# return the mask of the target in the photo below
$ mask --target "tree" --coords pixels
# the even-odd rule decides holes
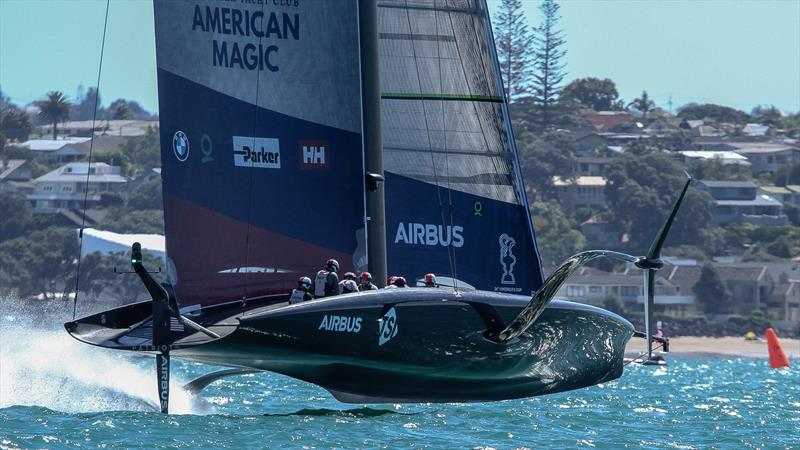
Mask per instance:
[[[162,184],[161,179],[154,179],[137,187],[130,195],[127,202],[127,207],[134,210],[153,209],[159,209],[163,210]]]
[[[536,135],[529,133],[521,133],[519,141],[519,155],[522,172],[527,186],[533,187],[536,196],[544,200],[556,197],[553,187],[553,178],[559,176],[563,180],[574,180],[576,175],[577,160],[575,156],[575,144],[568,132],[551,130],[547,130],[542,135]]]
[[[7,289],[16,291],[19,296],[37,295],[43,293],[47,299],[69,286],[69,278],[73,276],[74,263],[78,255],[78,248],[75,230],[65,227],[52,226],[41,230],[35,231],[0,244],[0,262],[3,262],[2,271],[6,273],[12,284]]]
[[[739,124],[746,123],[750,118],[748,114],[744,112],[728,107],[714,104],[704,104],[690,103],[680,108],[678,112],[678,116],[684,119],[691,120],[700,120],[708,118],[720,122],[725,122],[735,124]]]
[[[26,198],[23,194],[16,192],[4,192],[0,191],[0,211],[4,212],[0,218],[0,242],[4,242],[22,235],[26,232],[27,225],[31,218],[31,208]]]
[[[585,108],[589,108],[596,111],[617,110],[622,109],[622,103],[619,99],[619,95],[614,82],[609,79],[602,79],[590,77],[574,80],[565,86],[561,93],[560,97],[561,101],[572,100],[576,101]]]
[[[502,0],[496,14],[494,24],[496,33],[495,38],[507,101],[511,102],[528,91],[530,74],[529,69],[530,58],[529,51],[533,41],[528,29],[527,21],[521,9],[521,0]]]
[[[724,313],[730,311],[730,306],[731,294],[719,273],[713,265],[707,264],[702,267],[701,274],[698,280],[694,286],[693,290],[706,313]]]
[[[559,12],[560,6],[553,0],[544,0],[539,8],[543,16],[543,20],[540,26],[534,29],[534,68],[533,75],[534,101],[538,108],[538,129],[543,130],[552,125],[556,114],[555,108],[561,90],[560,85],[565,75],[565,65],[561,61],[567,52],[561,48],[565,43],[562,30],[557,29],[557,22],[560,17]]]
[[[629,247],[631,251],[645,252],[671,210],[676,197],[686,180],[682,165],[665,152],[639,142],[627,146],[623,155],[614,159],[608,166],[605,172],[607,183],[605,191],[614,222],[618,228],[629,233]],[[698,245],[701,241],[698,231],[710,224],[713,201],[707,193],[689,189],[667,240],[667,245]]]
[[[552,266],[556,266],[572,255],[585,248],[586,240],[580,231],[574,229],[574,225],[556,201],[549,202],[536,202],[531,205],[531,211],[537,235],[537,244],[543,264]]]
[[[113,113],[112,120],[125,120],[129,119],[131,115],[129,110],[127,104],[121,102],[115,109]]]
[[[718,158],[693,161],[689,166],[691,174],[698,180],[714,180],[737,181],[748,181],[752,179],[751,171],[745,166],[740,164],[724,164],[720,158]]]
[[[603,307],[609,311],[621,315],[625,314],[625,305],[618,295],[612,292],[607,295],[603,302]]]
[[[784,165],[777,170],[774,175],[774,183],[778,186],[782,186],[800,184],[800,161],[791,165]]]
[[[655,108],[655,103],[649,97],[646,91],[643,91],[641,96],[635,99],[627,105],[631,107],[638,111],[642,113],[642,120],[646,120],[648,112],[649,112]]]
[[[778,124],[782,116],[781,112],[773,105],[766,106],[758,105],[752,109],[751,114],[759,123],[770,126],[774,126]]]
[[[46,94],[46,100],[36,101],[36,105],[39,109],[39,117],[48,123],[51,123],[53,127],[53,139],[57,139],[57,127],[58,123],[66,121],[69,117],[70,113],[71,104],[63,93],[59,91],[52,91]]]
[[[101,222],[100,227],[102,229],[119,233],[133,233],[160,234],[164,233],[163,210],[138,210],[132,211],[122,208],[112,208]]]
[[[15,140],[21,142],[28,140],[29,136],[32,131],[32,126],[30,118],[26,112],[12,105],[0,111],[0,135],[7,140]]]
[[[77,99],[71,111],[70,117],[74,120],[90,120],[94,118],[95,108],[98,108],[98,117],[101,116],[99,109],[101,109],[101,99],[99,90],[93,87],[89,87],[85,95],[81,98]]]

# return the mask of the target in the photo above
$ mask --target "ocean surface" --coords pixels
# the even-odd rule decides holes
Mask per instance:
[[[530,399],[476,404],[416,404],[348,405],[337,402],[323,389],[282,376],[267,373],[234,377],[215,382],[195,398],[178,387],[213,368],[173,360],[172,414],[166,416],[156,412],[156,384],[153,359],[82,345],[54,326],[45,326],[32,315],[0,315],[0,376],[0,449],[33,448],[472,448],[484,449],[539,448],[771,448],[800,449],[800,363],[787,370],[771,370],[765,360],[670,358],[669,366],[662,368],[629,365],[621,379],[591,388]]]

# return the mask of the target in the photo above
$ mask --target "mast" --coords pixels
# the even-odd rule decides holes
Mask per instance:
[[[383,154],[381,128],[378,35],[377,0],[358,0],[359,4],[360,57],[361,71],[363,139],[366,191],[366,213],[368,269],[371,273],[375,282],[379,287],[383,286],[387,278],[385,215],[385,207],[383,179]]]

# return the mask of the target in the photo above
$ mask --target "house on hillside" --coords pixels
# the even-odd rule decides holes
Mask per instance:
[[[88,141],[91,138],[85,137],[67,137],[69,138],[49,139],[34,139],[21,143],[20,147],[27,148],[33,152],[37,161],[46,164],[72,162],[83,158],[84,153],[78,145]]]
[[[32,205],[32,212],[52,214],[73,211],[82,211],[84,199],[86,199],[88,209],[95,208],[100,205],[103,194],[117,193],[123,190],[127,182],[126,178],[120,175],[120,167],[101,163],[69,163],[34,180],[36,186],[35,191],[27,196]],[[88,180],[88,196],[84,196]]]
[[[767,195],[757,195],[757,185],[749,181],[724,181],[702,180],[695,183],[696,189],[709,193],[716,203],[712,216],[712,222],[717,225],[724,225],[732,223],[751,223],[761,225],[783,225],[787,223],[787,218],[783,213],[783,205],[777,200]]]
[[[32,166],[27,160],[21,159],[4,159],[0,161],[0,191],[19,191],[21,186],[28,183],[32,176]]]
[[[735,152],[741,155],[746,156],[751,163],[751,171],[755,174],[765,172],[774,172],[784,166],[800,162],[800,148],[785,144],[775,143],[745,142],[731,142],[726,143],[733,148]]]
[[[88,137],[93,134],[98,135],[102,135],[128,137],[141,136],[145,134],[149,128],[157,128],[159,124],[158,120],[137,120],[127,119],[125,120],[98,120],[68,121],[59,125],[60,132],[66,136],[75,136]],[[39,127],[39,131],[42,135],[46,135],[50,129],[50,125],[43,125]]]
[[[606,166],[612,161],[612,158],[604,157],[581,156],[577,157],[578,174],[581,176],[597,176],[602,177],[604,174]]]
[[[565,281],[556,296],[572,301],[600,306],[610,297],[616,297],[623,301],[628,310],[642,310],[645,299],[643,289],[643,280],[642,273],[638,269],[612,273],[590,268],[582,268]],[[681,292],[681,288],[675,285],[663,276],[667,269],[657,272],[655,283],[655,301],[656,311],[667,316],[678,317],[696,316],[695,297],[690,289],[687,293]]]
[[[683,150],[679,151],[673,152],[673,156],[681,160],[685,165],[695,161],[704,160],[704,161],[711,160],[717,160],[725,165],[731,164],[735,164],[749,167],[750,165],[748,158],[733,151],[709,151],[687,150]]]
[[[600,176],[579,176],[573,181],[565,181],[558,177],[554,177],[552,182],[557,194],[559,201],[564,209],[568,211],[572,211],[577,208],[583,206],[605,207],[606,203],[605,192],[606,180]]]
[[[770,320],[782,321],[791,324],[800,324],[800,278],[796,279],[791,279],[785,274],[780,274],[778,283],[774,286],[771,297],[767,304],[768,305],[766,317]]]
[[[771,128],[767,125],[758,124],[754,123],[747,123],[741,131],[743,135],[752,138],[761,138],[765,139],[769,137],[767,135],[770,129]]]
[[[760,186],[758,189],[760,195],[767,195],[785,204],[789,203],[793,203],[793,199],[794,197],[793,192],[786,187],[780,186]]]
[[[595,131],[599,133],[610,132],[636,132],[641,133],[644,127],[642,123],[630,113],[619,111],[598,111],[600,112],[584,114],[582,117],[591,124]]]

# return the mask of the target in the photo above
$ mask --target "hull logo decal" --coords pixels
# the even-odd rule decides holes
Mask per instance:
[[[516,258],[511,250],[516,244],[516,240],[504,233],[499,237],[500,253],[500,261],[503,271],[501,278],[501,284],[516,284],[513,270],[516,263]]]
[[[179,161],[184,161],[188,158],[189,150],[189,141],[187,135],[182,131],[177,131],[173,137],[173,147],[174,153],[176,157]]]
[[[325,315],[322,320],[317,330],[322,330],[336,332],[358,333],[361,331],[362,317],[353,317],[333,315]]]
[[[379,321],[379,339],[378,344],[380,347],[397,335],[398,331],[398,326],[395,308],[393,306]]]

